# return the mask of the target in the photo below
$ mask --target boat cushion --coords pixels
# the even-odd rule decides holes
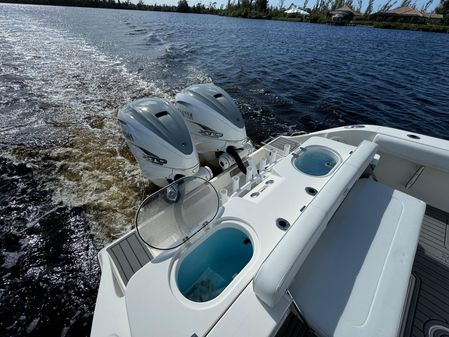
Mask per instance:
[[[329,223],[327,228],[310,253],[289,289],[309,325],[322,337],[360,337],[384,336],[393,337],[398,335],[411,272],[425,209],[425,203],[413,197],[368,179],[360,179]]]
[[[286,291],[305,259],[324,230],[328,222],[339,206],[351,188],[371,161],[376,151],[377,145],[368,141],[363,141],[354,152],[339,168],[299,217],[261,266],[256,275],[253,284],[256,295],[264,302],[271,307],[275,306]]]
[[[373,141],[379,145],[379,151],[386,153],[391,154],[400,158],[414,162],[426,166],[441,170],[445,172],[449,172],[449,150],[420,143],[417,141],[406,140],[391,136],[378,134]]]

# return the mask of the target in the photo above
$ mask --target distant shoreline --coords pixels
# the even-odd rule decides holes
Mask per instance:
[[[186,13],[209,14],[218,14],[219,9],[205,7],[203,5],[184,8],[183,7],[168,5],[156,5],[158,4],[150,5],[144,4],[142,1],[136,4],[126,1],[121,2],[120,0],[114,1],[116,0],[21,0],[17,1],[13,0],[0,0],[0,3],[15,4],[38,5],[67,7],[90,8],[96,8],[128,10],[152,11],[161,12],[177,12]]]
[[[0,0],[0,3],[15,4],[38,5],[86,8],[96,8],[128,10],[134,10],[158,12],[171,12],[199,14],[206,14],[230,17],[237,17],[249,19],[258,19],[282,21],[311,23],[328,24],[334,24],[330,21],[311,22],[300,17],[262,15],[258,14],[251,16],[232,15],[227,9],[210,7],[199,4],[189,7],[185,0],[180,0],[178,6],[162,5],[146,5],[141,1],[137,4],[129,2],[115,2],[115,0],[60,0],[22,0],[18,1],[10,0]],[[416,31],[440,33],[449,33],[449,25],[437,24],[419,24],[399,22],[390,22],[366,20],[354,20],[346,24],[346,26],[365,26],[375,28]],[[179,5],[183,2],[183,6]]]
[[[372,21],[367,20],[365,21],[352,21],[344,26],[364,26],[373,28],[388,29],[400,30],[419,31],[426,32],[445,33],[449,33],[449,25],[414,24],[408,23],[394,22]],[[272,17],[271,20],[282,21],[296,22],[311,23],[316,23],[312,22],[305,21],[299,18]],[[332,22],[319,22],[319,24],[327,24],[332,25]]]

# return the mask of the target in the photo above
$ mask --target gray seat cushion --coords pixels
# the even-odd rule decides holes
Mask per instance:
[[[449,172],[449,153],[448,149],[420,143],[415,141],[407,140],[387,135],[378,134],[373,141],[379,145],[380,152],[386,153],[426,166],[441,170],[445,172]]]
[[[408,195],[371,180],[363,179],[356,183],[320,238],[301,268],[289,289],[308,323],[321,336],[356,337],[371,336],[394,337],[399,333],[403,309],[406,297],[409,279],[418,241],[420,229],[425,210],[425,203]]]

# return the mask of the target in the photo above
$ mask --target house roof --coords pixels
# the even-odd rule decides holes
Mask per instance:
[[[406,6],[402,6],[404,7],[400,7],[384,12],[384,13],[388,14],[406,16],[417,16],[422,17],[423,15],[421,12],[413,8]]]
[[[430,19],[443,19],[443,15],[434,13],[429,13],[421,12],[417,9],[406,6],[402,6],[385,12],[379,12],[376,14],[386,15],[403,16],[407,16],[424,17]]]
[[[351,13],[355,16],[359,16],[362,14],[356,11],[355,11],[347,5],[345,5],[341,7],[336,9],[332,12],[331,11],[331,15],[332,13],[336,14],[340,12],[340,13],[342,12]]]
[[[443,19],[443,15],[442,14],[432,13],[423,13],[425,17],[432,19],[441,19],[441,20]]]

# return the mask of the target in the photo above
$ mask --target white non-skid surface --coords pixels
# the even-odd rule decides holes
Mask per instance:
[[[126,292],[126,303],[132,336],[165,335],[170,336],[203,335],[212,328],[240,294],[250,283],[262,263],[274,248],[285,233],[276,226],[276,219],[281,217],[293,224],[300,214],[301,208],[312,201],[313,197],[305,192],[305,187],[311,185],[319,191],[332,176],[333,172],[326,177],[311,177],[300,172],[293,167],[290,155],[276,164],[267,178],[254,188],[258,191],[265,186],[265,180],[273,179],[274,183],[265,188],[258,197],[251,197],[251,193],[247,193],[243,198],[237,197],[232,198],[224,205],[225,209],[221,219],[229,219],[218,224],[211,224],[212,229],[205,232],[204,236],[198,235],[191,247],[183,247],[171,258],[163,260],[157,258],[138,271],[129,281]],[[176,285],[175,270],[179,261],[203,239],[212,233],[217,228],[229,225],[241,227],[252,235],[254,250],[253,258],[248,264],[234,279],[224,292],[212,301],[201,303],[190,302],[181,295]],[[309,144],[329,146],[338,152],[343,162],[354,148],[348,145],[321,138],[313,138],[308,141]],[[168,317],[176,317],[176,324],[167,324]]]

